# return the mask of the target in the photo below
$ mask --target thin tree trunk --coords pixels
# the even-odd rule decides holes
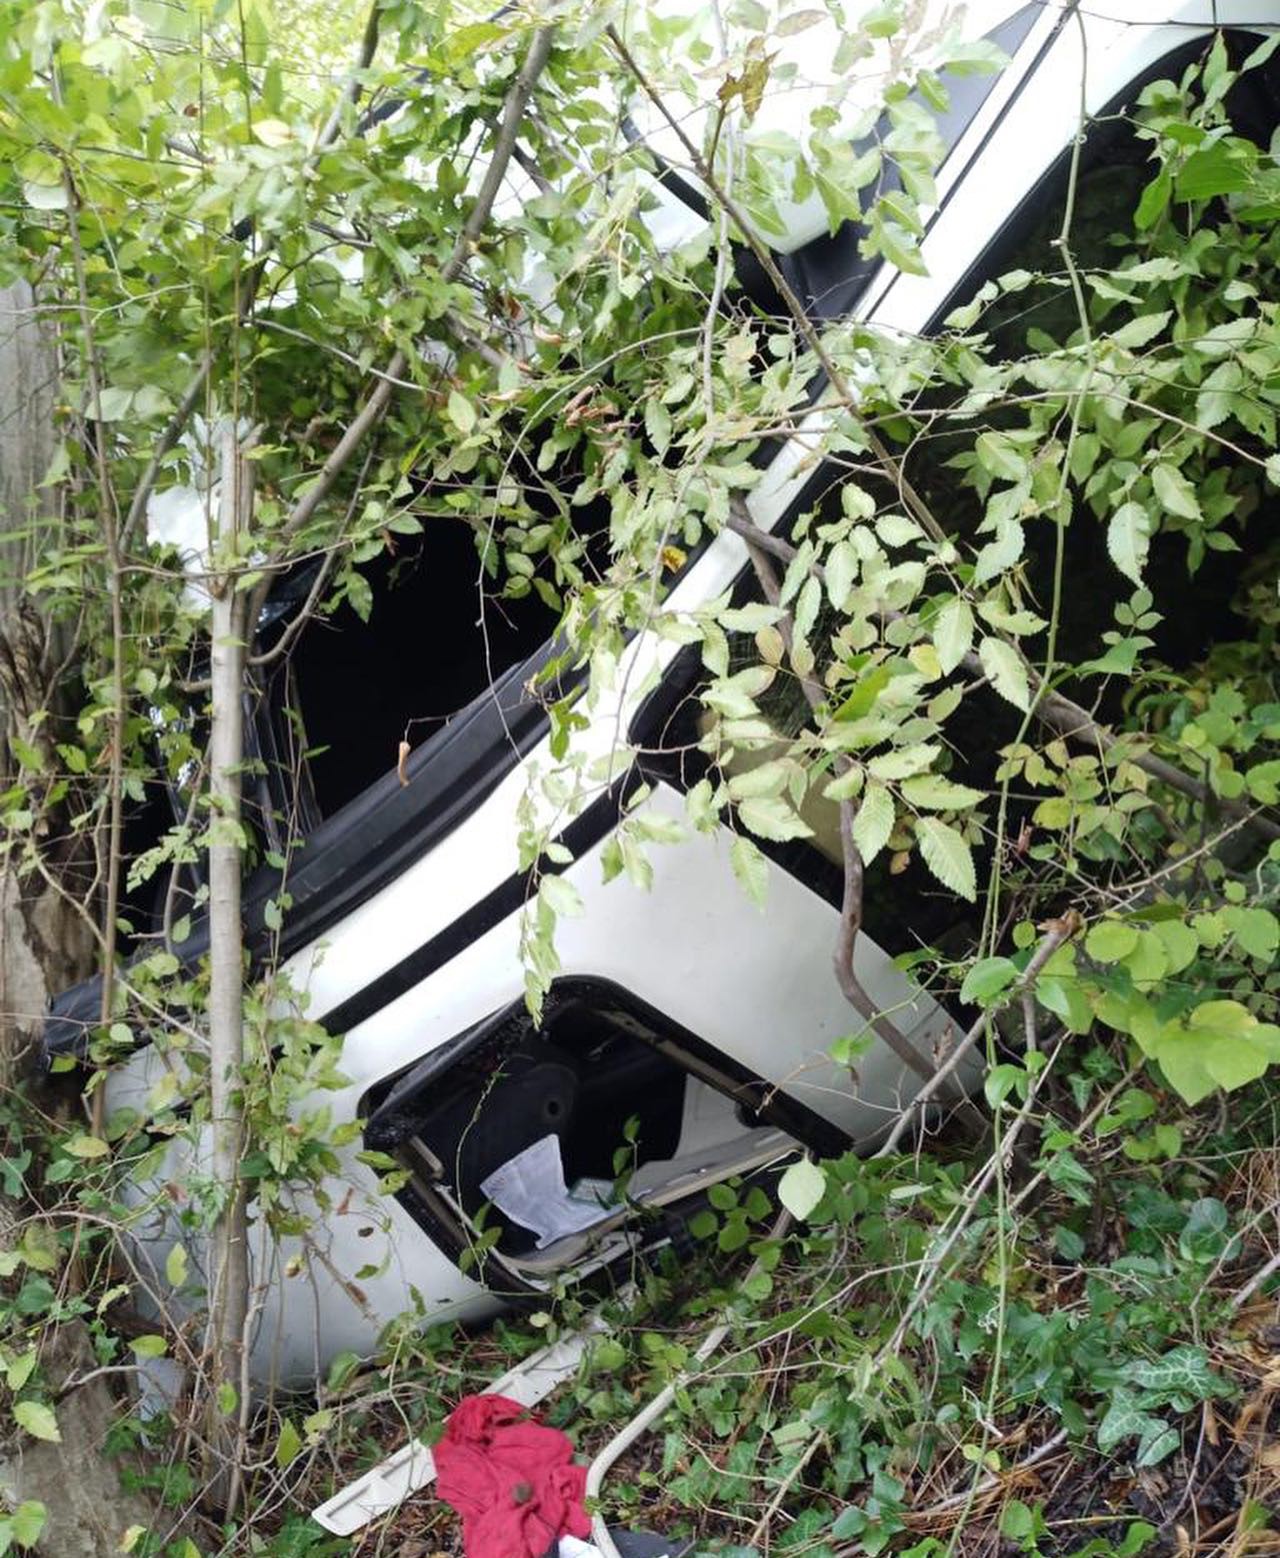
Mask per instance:
[[[248,1305],[249,1277],[246,1200],[240,1171],[245,1137],[243,1098],[243,955],[241,913],[242,838],[241,805],[246,594],[235,590],[234,575],[215,586],[211,615],[211,700],[210,789],[212,810],[209,855],[210,992],[209,1025],[212,1146],[211,1173],[223,1201],[211,1239],[212,1281],[209,1322],[211,1498],[231,1516],[240,1484],[239,1410],[229,1410],[228,1386],[240,1396]],[[217,553],[234,557],[234,536],[246,525],[252,500],[252,469],[230,423],[224,435]]]
[[[20,284],[0,290],[0,780],[6,787],[17,778],[11,743],[15,736],[43,757],[50,757],[68,701],[58,674],[68,675],[73,644],[67,628],[48,622],[24,589],[27,573],[60,524],[56,490],[41,487],[55,447],[54,413],[59,377],[54,339],[39,317],[30,287]],[[72,834],[60,810],[39,815],[30,852],[16,833],[0,847],[0,1088],[8,1099],[19,1085],[35,1086],[34,1061],[49,998],[93,972],[97,942],[89,912],[78,909],[74,896],[93,876],[83,837]],[[164,1534],[174,1522],[156,1516],[142,1495],[122,1490],[118,1462],[102,1450],[121,1409],[104,1378],[70,1388],[57,1404],[61,1443],[38,1442],[5,1426],[0,1445],[0,1494],[7,1503],[38,1500],[48,1511],[39,1551],[62,1558],[117,1558],[128,1528],[140,1525]],[[47,1327],[41,1342],[41,1368],[51,1395],[59,1396],[67,1380],[92,1372],[94,1354],[82,1320]],[[0,1195],[0,1246],[7,1246],[11,1228],[40,1212],[25,1200]],[[16,1158],[26,1142],[0,1134],[0,1153]]]

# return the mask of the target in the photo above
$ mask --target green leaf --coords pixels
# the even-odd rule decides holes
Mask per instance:
[[[903,798],[913,807],[939,810],[969,808],[977,805],[986,798],[982,791],[935,774],[921,774],[905,780],[900,787]]]
[[[330,1391],[340,1390],[360,1368],[362,1360],[359,1354],[353,1351],[346,1350],[337,1354],[330,1363],[326,1381],[326,1388]]]
[[[968,603],[958,595],[947,602],[934,618],[932,638],[944,673],[949,674],[957,668],[971,648],[974,631],[974,618]]]
[[[818,1205],[826,1191],[826,1176],[820,1167],[805,1157],[788,1166],[778,1183],[778,1197],[782,1204],[796,1219],[805,1220]]]
[[[738,814],[744,826],[760,837],[779,842],[812,836],[812,830],[781,796],[768,797],[755,797],[744,800],[738,807]]]
[[[555,915],[567,917],[581,917],[585,912],[585,906],[577,887],[563,875],[549,872],[542,876],[539,885],[539,897]]]
[[[1172,316],[1172,311],[1166,310],[1150,314],[1138,316],[1112,333],[1112,340],[1116,345],[1129,350],[1136,350],[1147,344],[1166,327]]]
[[[923,743],[901,747],[879,755],[869,760],[867,764],[868,771],[876,778],[890,781],[905,780],[912,776],[921,774],[938,756],[939,749],[936,745]]]
[[[1138,1394],[1122,1386],[1115,1390],[1108,1410],[1098,1428],[1097,1441],[1099,1450],[1106,1455],[1126,1438],[1142,1438],[1154,1431],[1163,1432],[1167,1426],[1164,1421],[1143,1410]]]
[[[464,437],[474,430],[477,420],[475,406],[456,389],[450,391],[447,402],[447,414],[449,419]]]
[[[895,811],[893,800],[888,790],[881,784],[873,781],[868,784],[852,824],[853,839],[865,863],[870,863],[886,844],[893,830]]]
[[[1113,963],[1121,961],[1137,948],[1140,937],[1139,929],[1133,925],[1114,920],[1105,920],[1090,928],[1085,940],[1085,949],[1090,957],[1101,963]]]
[[[1191,155],[1178,173],[1175,181],[1179,199],[1191,202],[1206,200],[1225,194],[1242,192],[1249,187],[1250,177],[1245,165],[1233,152],[1228,140],[1219,140]]]
[[[1255,907],[1240,907],[1227,910],[1224,914],[1236,942],[1249,956],[1269,964],[1280,947],[1280,923],[1270,911]]]
[[[167,1352],[167,1340],[161,1335],[152,1333],[135,1338],[130,1342],[131,1349],[137,1357],[144,1359],[161,1357]]]
[[[288,1466],[296,1457],[302,1448],[302,1439],[291,1418],[286,1418],[282,1424],[274,1454],[275,1463],[282,1468]]]
[[[166,1277],[171,1285],[176,1288],[180,1287],[187,1281],[188,1261],[186,1247],[180,1243],[175,1243],[168,1252],[165,1264]]]
[[[961,986],[960,999],[967,1003],[985,1005],[1015,982],[1019,974],[1017,966],[1007,957],[997,956],[982,959],[969,970]]]
[[[1128,501],[1121,505],[1112,516],[1107,530],[1107,548],[1112,561],[1122,574],[1136,584],[1142,585],[1142,572],[1148,557],[1152,524],[1146,511],[1138,502]]]
[[[1170,464],[1160,463],[1152,471],[1153,486],[1157,497],[1166,511],[1177,516],[1193,520],[1203,519],[1195,490],[1180,470]]]
[[[916,825],[916,833],[922,857],[932,873],[945,886],[971,902],[977,899],[976,874],[972,855],[968,844],[957,830],[935,818],[921,818]]]
[[[24,199],[28,205],[37,210],[57,210],[66,209],[68,202],[68,193],[63,183],[49,184],[26,181],[22,185]]]
[[[9,1518],[9,1531],[12,1538],[19,1546],[29,1548],[36,1546],[44,1529],[47,1517],[47,1509],[43,1503],[29,1499],[19,1504]]]
[[[975,451],[982,467],[992,475],[1013,482],[1020,481],[1028,472],[1028,461],[1026,455],[1004,434],[993,432],[980,434],[975,443]]]
[[[1207,1354],[1202,1347],[1186,1344],[1175,1347],[1156,1359],[1139,1361],[1129,1371],[1131,1382],[1145,1390],[1157,1392],[1166,1397],[1182,1395],[1198,1400],[1207,1400],[1224,1393],[1224,1382],[1211,1368]]]
[[[61,1436],[53,1409],[47,1404],[32,1400],[21,1400],[13,1405],[13,1417],[24,1430],[33,1437],[46,1442],[61,1443]]]
[[[1026,667],[1014,649],[1000,639],[986,637],[980,643],[979,656],[983,669],[997,692],[1010,703],[1024,712],[1030,708],[1030,690]]]
[[[737,836],[730,847],[730,861],[735,876],[750,900],[762,909],[765,905],[768,881],[768,863],[755,842],[744,836]]]
[[[1134,214],[1134,225],[1140,231],[1146,231],[1158,220],[1168,206],[1172,187],[1172,168],[1167,163],[1154,178],[1144,188]]]
[[[71,1156],[85,1160],[98,1158],[108,1155],[111,1151],[109,1144],[99,1138],[83,1134],[79,1134],[63,1144],[65,1151]]]

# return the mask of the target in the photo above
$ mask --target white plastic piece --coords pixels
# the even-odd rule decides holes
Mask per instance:
[[[348,1536],[393,1509],[434,1480],[436,1471],[430,1448],[414,1439],[312,1511],[312,1518],[326,1530],[338,1536]],[[582,1330],[546,1346],[485,1387],[482,1393],[506,1396],[527,1408],[532,1408],[575,1373],[592,1337],[610,1329],[597,1312]],[[596,1550],[580,1543],[583,1553],[562,1554],[560,1558],[586,1558]]]
[[[313,1511],[313,1518],[326,1530],[338,1536],[349,1536],[377,1517],[391,1510],[435,1478],[435,1466],[431,1451],[419,1441],[411,1440],[406,1445]]]

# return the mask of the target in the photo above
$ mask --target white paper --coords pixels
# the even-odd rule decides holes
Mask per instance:
[[[558,1239],[585,1230],[609,1215],[608,1210],[571,1197],[566,1186],[558,1136],[549,1134],[497,1168],[481,1183],[480,1190],[505,1216],[537,1236],[537,1247],[541,1249]]]

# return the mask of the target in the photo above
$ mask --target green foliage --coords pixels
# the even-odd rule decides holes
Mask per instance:
[[[0,278],[29,278],[59,322],[58,450],[32,514],[26,591],[81,648],[70,716],[37,709],[14,738],[0,813],[8,859],[35,873],[50,838],[100,851],[112,798],[140,808],[169,785],[186,810],[123,865],[134,904],[195,863],[222,829],[204,780],[206,616],[174,553],[127,522],[113,561],[102,520],[142,504],[157,451],[159,487],[207,488],[221,419],[261,425],[253,524],[211,561],[246,593],[289,564],[326,561],[315,610],[379,621],[369,567],[433,525],[468,525],[486,606],[536,596],[560,617],[561,649],[540,690],[551,703],[550,760],[527,769],[516,843],[532,880],[520,946],[534,1010],[558,972],[557,924],[583,910],[562,830],[630,768],[629,716],[678,650],[703,668],[686,752],[702,764],[678,819],[637,786],[602,854],[604,874],[646,889],[656,849],[729,826],[728,869],[767,913],[767,845],[823,848],[844,815],[866,876],[864,924],[906,900],[912,976],[982,1016],[995,1140],[899,1158],[792,1163],[776,1192],[802,1225],[784,1246],[764,1237],[774,1208],[760,1185],[714,1185],[688,1224],[705,1266],[641,1275],[627,1334],[600,1341],[562,1416],[612,1428],[638,1392],[681,1375],[711,1314],[731,1306],[736,1352],[680,1387],[658,1467],[637,1470],[633,1494],[723,1511],[736,1537],[755,1529],[762,1487],[792,1492],[771,1552],[943,1552],[919,1511],[1016,1464],[1022,1428],[1145,1471],[1182,1453],[1187,1423],[1235,1387],[1209,1342],[1234,1324],[1224,1277],[1253,1247],[1224,1166],[1274,1145],[1274,1076],[1280,935],[1280,719],[1274,594],[1280,189],[1272,152],[1230,121],[1227,97],[1271,45],[1235,66],[1220,39],[1182,76],[1143,88],[1101,202],[1085,159],[1071,232],[1043,231],[924,340],[846,320],[817,331],[743,306],[727,235],[749,242],[712,188],[708,230],[667,256],[654,250],[648,153],[621,134],[619,110],[646,97],[603,30],[613,20],[659,96],[711,106],[690,121],[694,152],[765,241],[812,194],[831,228],[857,221],[865,255],[918,274],[950,77],[998,65],[989,48],[945,32],[922,54],[907,5],[879,5],[841,32],[831,70],[875,75],[884,116],[869,151],[826,93],[784,134],[758,122],[765,91],[793,84],[781,44],[823,13],[729,5],[723,41],[662,8],[558,7],[556,43],[520,143],[548,186],[497,209],[451,280],[447,268],[534,18],[517,8],[484,21],[445,8],[388,3],[364,92],[405,106],[362,135],[349,102],[319,145],[337,94],[333,62],[358,19],[308,12],[286,70],[277,42],[299,9],[212,3],[158,9],[124,0],[0,0]],[[110,1317],[128,1291],[67,1276],[110,1267],[110,1230],[156,1209],[123,1204],[120,1180],[155,1185],[169,1150],[208,1129],[207,980],[175,955],[205,901],[198,890],[120,977],[91,1054],[105,1068],[147,1034],[158,1064],[127,1110],[74,1128],[5,1115],[4,1192],[45,1197],[0,1256],[0,1351],[15,1430],[56,1442],[58,1421],[36,1343],[45,1325],[83,1320],[103,1368],[177,1353],[179,1337],[148,1330],[125,1346]],[[342,1050],[269,957],[246,1001],[246,1185],[267,1231],[298,1242],[281,1280],[302,1279],[356,1124],[333,1122]],[[336,1358],[317,1400],[260,1416],[253,1467],[277,1492],[329,1474],[335,1444],[361,1467],[441,1413],[466,1341],[428,1334],[412,1314],[387,1335],[369,1402],[355,1394],[356,1355]],[[690,556],[744,512],[767,441],[807,418],[806,456],[841,475],[790,527],[775,602],[745,584],[707,602],[675,594]],[[1239,562],[1229,630],[1181,657],[1177,633],[1222,558]],[[401,382],[316,509],[291,522],[391,361]],[[195,1250],[229,1192],[199,1174],[163,1188]],[[1056,1538],[1054,1510],[1008,1498],[993,1533],[1029,1554]],[[290,1513],[255,1549],[286,1558],[345,1550]],[[1154,1533],[1127,1517],[1078,1553],[1134,1558]],[[174,1509],[197,1492],[190,1468],[156,1463],[144,1480]],[[242,849],[286,871],[297,842],[287,817]],[[204,1268],[177,1243],[161,1284],[199,1303]],[[0,1550],[38,1541],[42,1512],[27,1504],[0,1519]],[[480,1379],[543,1337],[532,1321],[468,1367]],[[171,446],[164,432],[207,355],[197,415]],[[481,1225],[462,1264],[480,1269],[500,1230]],[[1196,1106],[1221,1094],[1231,1105],[1226,1140]],[[132,946],[143,915],[126,903],[109,934]],[[386,1195],[404,1184],[400,1165],[366,1153]],[[120,1439],[160,1446],[165,1430],[127,1420]],[[265,911],[274,936],[292,908],[284,888]],[[871,1039],[853,1034],[837,1052],[855,1070]],[[744,1251],[758,1264],[737,1288],[724,1274]]]

